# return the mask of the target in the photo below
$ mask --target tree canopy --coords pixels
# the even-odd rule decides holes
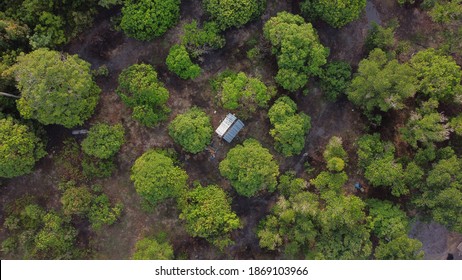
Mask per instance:
[[[226,0],[204,0],[203,2],[204,8],[210,16],[213,21],[217,22],[218,26],[223,30],[232,27],[239,27],[245,24],[251,20],[259,16],[263,11],[266,5],[266,0],[236,0],[232,1]]]
[[[262,147],[258,141],[253,139],[246,139],[242,145],[238,145],[229,151],[225,159],[220,162],[219,168],[221,175],[230,180],[231,184],[239,195],[249,197],[254,196],[259,190],[266,189],[273,192],[277,183],[277,177],[279,174],[279,168],[273,157],[267,149]]]
[[[0,177],[10,178],[26,174],[31,172],[36,162],[41,158],[46,155],[43,142],[28,125],[22,124],[10,117],[0,118]]]
[[[133,165],[131,179],[134,183],[137,193],[147,201],[154,205],[168,198],[177,198],[185,189],[188,176],[184,170],[174,165],[173,160],[169,157],[159,151],[153,150],[149,150],[137,159]]]
[[[85,153],[96,157],[102,159],[106,159],[111,157],[117,153],[124,142],[124,129],[121,124],[117,124],[112,126],[107,124],[102,123],[98,123],[91,127],[86,138],[82,142],[82,148]]]
[[[165,237],[159,238],[160,237],[153,238],[145,237],[145,238],[138,240],[135,245],[135,252],[133,255],[133,260],[169,260],[173,259],[174,255],[173,247],[169,244]]]
[[[334,61],[334,62],[327,63],[320,76],[320,85],[322,90],[326,97],[330,101],[335,101],[340,95],[345,94],[348,87],[350,83],[352,74],[352,70],[351,66],[347,63],[342,61]]]
[[[230,232],[240,227],[240,221],[236,214],[231,209],[230,201],[225,192],[220,187],[213,185],[205,187],[199,186],[189,192],[182,198],[180,219],[186,220],[186,229],[192,236],[205,238],[220,248],[222,248],[232,243],[229,236]]]
[[[364,59],[359,63],[358,72],[354,77],[348,91],[348,97],[351,102],[364,110],[366,114],[370,114],[376,109],[385,112],[391,109],[400,109],[404,108],[404,101],[408,98],[413,97],[417,88],[417,83],[413,69],[406,64],[401,64],[396,60],[388,60],[385,52],[380,49],[375,49],[369,54],[368,58]]]
[[[290,156],[300,154],[304,147],[306,135],[311,127],[311,120],[309,116],[303,113],[296,113],[297,107],[296,103],[289,97],[285,96],[278,99],[270,109],[268,114],[271,124],[275,127],[270,130],[271,135],[275,140],[275,149],[280,152],[285,156]]]
[[[170,110],[165,105],[169,98],[169,92],[158,79],[157,73],[151,65],[143,64],[135,64],[122,71],[118,78],[119,86],[117,89],[117,93],[125,104],[133,109],[132,117],[147,126],[155,126],[161,121],[165,120]]]
[[[320,75],[322,71],[321,66],[326,64],[329,50],[320,43],[316,30],[312,27],[311,23],[306,23],[302,17],[285,12],[281,12],[276,16],[269,19],[265,24],[263,30],[265,38],[270,41],[272,47],[272,51],[277,57],[277,61],[279,70],[275,78],[276,82],[285,89],[293,92],[304,87],[307,83],[310,76]]]
[[[166,59],[166,64],[168,69],[183,79],[193,79],[199,76],[201,71],[200,66],[192,62],[190,57],[184,45],[175,45],[172,46],[168,55]]]
[[[303,14],[311,20],[319,18],[326,22],[330,25],[334,27],[338,28],[342,27],[350,22],[359,18],[366,6],[366,0],[340,0],[336,1],[326,0],[306,0],[301,3],[301,9]]]
[[[144,41],[148,41],[153,39],[162,35],[179,20],[180,0],[126,0],[122,9],[122,17],[120,25],[123,30],[127,33],[127,35],[136,39]]]
[[[11,69],[16,79],[18,88],[21,93],[21,97],[17,102],[17,107],[22,117],[29,119],[35,119],[45,125],[52,124],[59,124],[69,128],[80,125],[92,115],[98,101],[100,90],[93,80],[90,70],[90,64],[81,59],[76,55],[71,55],[45,49],[39,49],[28,54],[19,56],[18,61]]]
[[[169,124],[169,133],[176,143],[180,144],[185,151],[192,153],[198,153],[202,151],[210,144],[212,137],[213,129],[209,118],[204,111],[196,107],[195,107],[182,114],[180,114]]]

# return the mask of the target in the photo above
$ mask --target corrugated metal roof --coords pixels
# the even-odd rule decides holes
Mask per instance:
[[[244,126],[243,122],[239,120],[237,120],[228,130],[223,137],[223,139],[229,143],[235,138],[238,133]]]
[[[229,113],[216,130],[216,133],[221,137],[222,137],[235,121],[237,119],[233,114]]]

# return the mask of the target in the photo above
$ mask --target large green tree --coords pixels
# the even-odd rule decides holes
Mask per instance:
[[[169,97],[169,92],[159,80],[157,73],[151,65],[145,64],[135,64],[123,70],[118,79],[119,85],[117,92],[125,104],[133,109],[132,117],[144,125],[149,126],[155,126],[161,121],[166,119],[169,112],[170,111],[166,105],[166,103]]]
[[[229,151],[225,159],[220,163],[219,167],[221,175],[230,180],[232,185],[236,190],[238,194],[248,197],[254,196],[259,190],[266,189],[273,192],[277,183],[277,177],[279,174],[279,168],[273,157],[267,149],[262,147],[258,141],[253,139],[247,139],[242,145],[238,145]]]
[[[388,242],[380,242],[379,246],[376,247],[375,254],[376,259],[385,260],[416,260],[423,259],[424,253],[422,250],[422,244],[419,240],[410,238],[405,235],[399,237]]]
[[[100,90],[93,80],[90,70],[90,64],[81,59],[76,55],[71,55],[45,49],[39,49],[28,54],[19,56],[18,62],[11,68],[17,81],[17,87],[21,93],[21,97],[17,102],[18,109],[22,116],[27,119],[35,119],[44,124],[59,124],[69,128],[80,125],[91,116],[98,101]]]
[[[419,52],[412,57],[409,64],[414,68],[418,79],[418,83],[419,91],[432,98],[439,100],[450,100],[455,96],[462,94],[462,85],[460,85],[462,73],[460,67],[452,57],[440,54],[434,49],[430,48]]]
[[[133,165],[131,179],[134,183],[137,193],[147,201],[154,205],[163,200],[169,198],[176,198],[183,192],[186,186],[186,182],[188,177],[185,171],[175,165],[172,159],[159,151],[153,150],[149,150],[137,159]]]
[[[210,119],[203,110],[195,107],[182,114],[178,115],[169,125],[169,133],[176,143],[180,144],[187,152],[194,153],[198,153],[204,150],[211,141],[213,130]]]
[[[350,22],[359,18],[366,6],[366,0],[339,0],[335,1],[329,0],[306,0],[301,3],[301,7],[302,13],[306,16],[311,20],[318,18],[323,20],[332,26],[338,28],[342,27]]]
[[[135,252],[133,255],[133,260],[169,260],[173,259],[174,255],[173,247],[169,244],[165,237],[162,234],[162,237],[150,238],[146,237],[137,241],[135,245]]]
[[[321,66],[326,64],[329,51],[320,42],[316,30],[312,27],[311,23],[306,23],[302,17],[285,12],[281,12],[276,16],[269,19],[265,24],[263,30],[265,38],[269,40],[272,46],[272,51],[277,57],[277,61],[279,70],[275,78],[276,82],[281,85],[285,90],[294,91],[304,87],[307,83],[310,76],[316,75],[320,75],[322,71]]]
[[[128,36],[132,37],[139,40],[148,41],[153,39],[162,35],[179,20],[180,0],[126,0],[122,9],[122,19],[120,25],[122,29],[126,32]]]
[[[266,0],[232,0],[234,1],[226,0],[204,0],[203,3],[205,9],[210,16],[213,21],[217,22],[219,27],[223,30],[232,27],[239,27],[245,24],[258,16],[262,13],[264,9],[266,4]]]
[[[351,102],[364,110],[366,114],[370,114],[376,109],[385,112],[391,109],[400,109],[404,108],[404,101],[415,95],[417,82],[413,69],[406,64],[401,64],[396,60],[388,60],[386,54],[380,49],[375,49],[369,54],[368,58],[364,59],[359,63],[358,72],[353,79],[348,91],[348,97]]]
[[[270,130],[271,135],[275,140],[275,149],[280,152],[285,156],[290,156],[300,154],[304,147],[306,135],[311,127],[311,120],[309,116],[303,113],[296,113],[297,107],[296,103],[289,97],[285,96],[278,99],[270,109],[268,114],[271,124],[275,127]]]
[[[238,217],[231,209],[230,200],[222,189],[215,185],[211,185],[206,187],[199,186],[189,192],[182,198],[180,219],[186,220],[186,229],[192,236],[205,238],[220,248],[222,248],[232,243],[229,236],[230,232],[240,227],[240,222]]]
[[[10,178],[26,174],[31,172],[36,162],[46,154],[42,140],[38,137],[36,135],[29,126],[19,123],[11,117],[0,118],[0,177]]]
[[[117,124],[112,126],[104,123],[99,123],[91,127],[86,138],[82,142],[82,148],[85,153],[89,155],[94,156],[101,159],[106,159],[111,157],[117,153],[124,142],[124,129],[121,124]]]

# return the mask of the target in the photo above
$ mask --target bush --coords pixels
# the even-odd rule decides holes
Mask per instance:
[[[110,177],[116,168],[113,158],[105,159],[101,159],[90,156],[84,156],[82,162],[82,169],[83,175],[89,179],[98,178],[105,178]]]
[[[89,190],[85,187],[76,187],[75,185],[66,189],[63,194],[61,198],[62,208],[63,206],[63,211],[65,215],[86,215],[90,209],[91,203],[93,197]]]
[[[345,93],[351,81],[352,69],[348,63],[340,61],[336,61],[327,64],[320,76],[320,85],[328,101],[336,101],[340,95]]]
[[[236,0],[232,1],[218,0],[204,0],[203,2],[204,8],[211,17],[212,20],[218,23],[218,26],[223,30],[232,27],[239,27],[245,24],[258,16],[263,12],[267,0]]]
[[[215,22],[205,22],[201,28],[198,27],[196,19],[190,23],[184,25],[184,33],[181,41],[188,51],[193,58],[197,58],[208,51],[223,48],[226,42],[224,36],[220,34],[220,30]]]
[[[148,237],[142,239],[137,241],[135,245],[135,252],[133,256],[133,260],[169,260],[173,259],[174,255],[173,247],[169,244],[165,237],[146,238]]]
[[[194,154],[203,151],[211,141],[213,130],[210,121],[210,119],[205,112],[197,108],[193,108],[183,114],[178,115],[169,125],[169,133],[176,143],[180,144],[186,151]]]
[[[259,191],[263,189],[268,189],[268,191],[274,191],[277,184],[277,177],[279,174],[279,168],[273,157],[265,147],[264,149],[257,140],[251,139],[247,139],[242,145],[238,145],[229,151],[225,159],[220,162],[219,168],[221,175],[230,180],[232,185],[239,195],[249,197],[253,196]]]
[[[93,229],[98,230],[104,225],[112,225],[119,217],[123,209],[123,205],[121,203],[117,203],[113,208],[106,194],[102,194],[95,197],[92,202],[88,213],[88,217],[90,222]]]
[[[129,37],[144,41],[148,41],[153,39],[162,35],[178,21],[180,8],[180,0],[126,0],[122,9],[122,19],[120,25],[122,29],[126,32]]]
[[[366,0],[339,0],[335,1],[327,0],[305,0],[301,5],[302,14],[306,16],[309,20],[313,20],[316,18],[320,18],[332,26],[338,28],[342,27],[350,22],[359,18],[366,6]]]
[[[198,65],[193,63],[190,58],[185,46],[181,45],[175,45],[171,48],[166,60],[166,62],[168,69],[183,79],[194,79],[200,75],[201,69]]]
[[[124,129],[121,124],[117,124],[113,126],[106,124],[101,123],[95,125],[91,127],[86,138],[82,142],[82,148],[85,153],[92,156],[102,159],[107,159],[113,156],[117,153],[124,142]]]
[[[135,64],[123,70],[119,77],[119,86],[117,89],[117,93],[125,104],[133,109],[133,118],[139,121],[144,125],[149,126],[155,126],[161,121],[165,120],[170,110],[165,105],[169,97],[169,92],[158,79],[157,73],[151,65],[143,64]]]

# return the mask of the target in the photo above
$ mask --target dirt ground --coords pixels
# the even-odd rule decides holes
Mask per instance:
[[[263,58],[256,63],[246,58],[249,40],[263,41],[261,30],[264,22],[281,11],[298,12],[298,1],[283,1],[269,0],[266,12],[257,20],[239,29],[233,29],[226,32],[226,47],[204,56],[200,64],[203,70],[202,76],[192,81],[184,81],[168,71],[164,63],[170,47],[179,41],[183,25],[193,19],[203,19],[204,15],[199,1],[181,1],[181,21],[163,36],[150,42],[141,42],[126,37],[122,32],[114,30],[108,15],[98,18],[93,27],[66,46],[65,51],[75,54],[90,62],[95,69],[102,65],[107,65],[110,75],[106,78],[98,78],[97,82],[102,89],[101,98],[94,115],[85,127],[97,122],[122,123],[126,130],[126,142],[117,156],[118,169],[111,178],[98,181],[112,200],[122,202],[125,207],[119,222],[89,236],[89,242],[95,250],[94,259],[127,259],[131,257],[135,242],[144,236],[166,230],[175,249],[175,255],[188,259],[275,259],[277,255],[260,250],[255,232],[255,228],[261,218],[266,215],[276,199],[275,195],[265,193],[251,199],[237,196],[227,181],[219,175],[218,164],[232,147],[248,138],[256,138],[276,156],[282,171],[295,170],[299,176],[309,178],[304,171],[304,164],[307,160],[316,168],[322,167],[322,152],[325,145],[332,136],[341,136],[353,163],[355,155],[354,141],[367,129],[362,117],[344,97],[334,103],[325,102],[315,81],[310,82],[309,93],[292,95],[301,110],[311,116],[312,128],[307,136],[305,149],[300,155],[285,159],[273,150],[273,141],[269,134],[270,125],[264,109],[258,112],[248,120],[238,139],[229,145],[215,139],[214,146],[218,151],[214,160],[207,151],[194,156],[183,153],[167,134],[167,124],[178,114],[193,106],[202,107],[212,118],[212,124],[216,128],[227,112],[214,104],[209,79],[227,68],[260,77],[269,85],[274,85],[273,77],[276,72],[276,60],[264,49]],[[178,212],[173,203],[162,204],[151,212],[144,211],[130,179],[130,169],[137,157],[147,150],[155,147],[174,148],[178,153],[191,182],[197,180],[205,185],[213,183],[221,186],[233,196],[233,209],[243,221],[244,227],[234,233],[233,238],[238,242],[226,252],[219,252],[205,241],[189,237],[178,218]],[[399,39],[408,38],[417,33],[431,32],[430,23],[425,14],[413,8],[403,9],[398,7],[395,0],[369,0],[367,10],[360,19],[339,30],[332,28],[321,22],[313,22],[323,44],[331,49],[331,60],[345,60],[355,67],[364,55],[363,45],[371,21],[385,22],[396,17],[401,24],[397,32]],[[172,110],[169,120],[155,128],[146,128],[130,118],[131,113],[115,93],[118,75],[122,70],[135,63],[148,63],[154,65],[159,74],[159,78],[170,91],[169,106]],[[2,204],[29,193],[39,198],[41,204],[55,208],[59,208],[59,193],[56,188],[59,178],[52,165],[56,150],[49,150],[50,155],[40,161],[35,172],[29,175],[6,181],[0,189],[0,200]],[[354,182],[364,182],[356,171],[356,166],[352,165],[348,170],[350,180],[346,186],[346,191],[352,193]],[[70,135],[70,130],[55,128],[48,131],[53,144]],[[453,238],[447,251],[454,252],[454,244],[462,238],[446,231],[438,230],[446,239]],[[426,249],[432,241],[431,235],[419,234],[420,230],[414,235],[423,241]],[[428,255],[432,258],[445,258],[444,253]],[[6,237],[3,227],[0,231],[0,241]],[[0,210],[0,224],[4,219],[4,211]]]

